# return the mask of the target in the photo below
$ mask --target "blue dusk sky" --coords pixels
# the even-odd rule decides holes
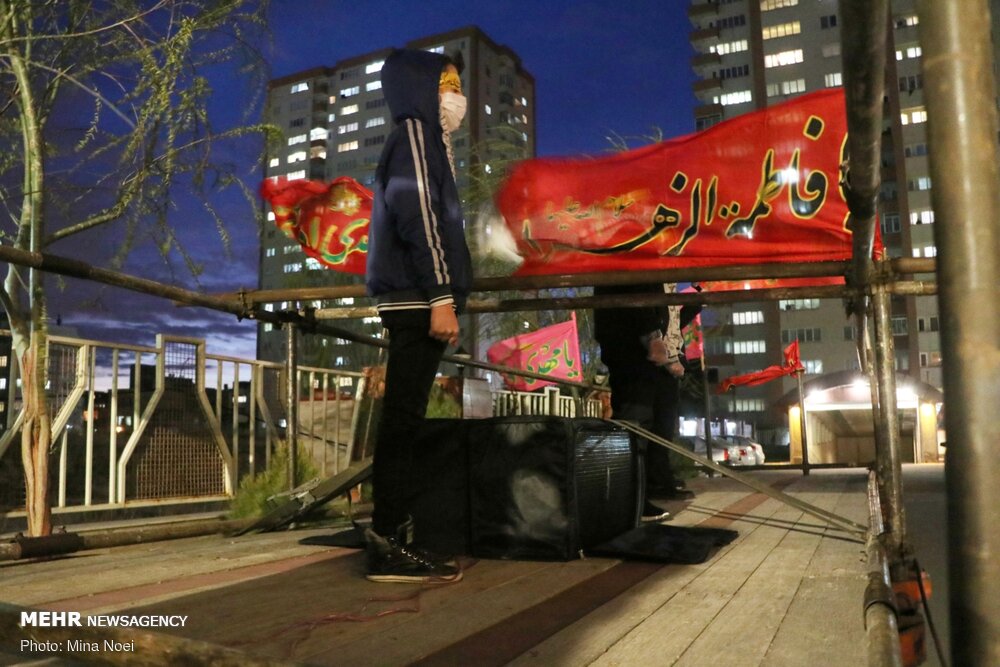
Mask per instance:
[[[610,149],[610,135],[625,136],[631,148],[644,144],[657,128],[666,138],[682,135],[694,130],[690,30],[685,0],[630,0],[626,2],[495,0],[484,4],[434,0],[352,0],[272,0],[271,11],[272,43],[263,45],[273,79],[388,47],[401,46],[414,39],[475,24],[496,42],[512,49],[535,79],[538,156],[597,155]],[[118,289],[68,279],[63,290],[53,289],[50,314],[85,337],[105,341],[153,344],[156,332],[207,338],[209,353],[252,358],[255,353],[255,324],[200,308],[178,308],[167,302]],[[227,255],[214,230],[214,224],[179,202],[174,223],[195,259],[207,269],[196,285],[178,256],[166,262],[157,256],[150,241],[139,247],[123,271],[178,286],[215,293],[257,286],[258,239],[256,227],[243,203],[224,208],[232,246]],[[54,246],[51,252],[99,264],[110,252],[95,235],[93,239]],[[223,114],[215,123],[238,122],[238,113],[251,104],[230,90],[225,79],[211,82]],[[248,151],[245,176],[250,183],[259,180],[260,169]]]

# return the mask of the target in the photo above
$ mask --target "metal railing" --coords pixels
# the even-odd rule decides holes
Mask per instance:
[[[286,409],[283,397],[288,375],[283,364],[206,354],[202,339],[160,336],[153,347],[52,336],[49,341],[50,359],[48,388],[53,417],[52,499],[57,512],[231,498],[241,479],[267,469],[277,445],[286,438]],[[311,456],[321,475],[335,474],[348,465],[363,385],[362,373],[300,366],[295,377],[300,406],[299,447]],[[0,356],[6,361],[5,377],[0,378],[0,468],[0,506],[23,507],[24,495],[17,444],[24,411],[15,359],[7,344],[9,333],[0,333]]]
[[[206,353],[204,340],[161,335],[154,346],[111,343],[60,336],[49,337],[49,398],[53,415],[53,458],[51,491],[56,513],[223,500],[232,497],[242,480],[268,469],[275,451],[287,440],[287,365]],[[353,458],[366,381],[362,372],[298,366],[296,370],[297,422],[297,451],[312,461],[318,475],[325,478],[346,470]],[[10,353],[10,333],[0,330],[0,475],[0,509],[24,507],[19,438],[24,409],[15,356]],[[538,393],[503,391],[493,393],[493,415],[600,416],[601,401],[561,395],[556,387]],[[7,515],[22,516],[24,510],[16,509]]]
[[[552,415],[562,417],[602,417],[602,405],[599,400],[591,398],[578,399],[577,397],[562,395],[557,387],[546,387],[542,393],[503,390],[493,392],[493,415],[498,416],[531,415]]]

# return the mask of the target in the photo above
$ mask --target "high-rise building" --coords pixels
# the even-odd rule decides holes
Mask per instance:
[[[382,63],[391,51],[389,47],[270,81],[266,111],[268,120],[282,129],[285,137],[268,155],[264,176],[327,180],[348,175],[369,188],[386,138],[394,125],[381,90],[380,74]],[[475,26],[413,40],[404,47],[460,55],[465,65],[461,78],[468,105],[466,120],[453,137],[457,183],[462,197],[469,197],[478,175],[491,173],[494,161],[535,156],[535,81],[514,51],[497,43]],[[273,215],[268,213],[269,222],[261,238],[259,288],[268,289],[340,284],[359,280],[352,276],[327,270],[303,253],[298,244],[273,226]],[[367,359],[356,356],[370,351],[346,342],[310,336],[303,353],[303,363],[320,363],[325,366],[357,369]],[[285,336],[267,323],[258,329],[258,358],[281,361],[285,354]],[[374,333],[378,330],[377,317],[360,322],[338,322],[338,326]],[[352,305],[342,300],[333,305]],[[291,304],[273,304],[277,309]]]
[[[699,79],[692,89],[701,104],[695,110],[697,130],[704,129],[729,118],[776,104],[798,95],[843,84],[839,7],[837,0],[692,0],[687,14],[693,26],[689,39],[696,53],[691,64]],[[879,216],[883,242],[890,256],[935,257],[932,210],[920,44],[915,0],[892,0],[887,49],[881,191]],[[785,345],[798,338],[807,379],[858,367],[854,328],[840,300],[799,299],[794,301],[745,303],[715,310],[716,326],[708,343],[708,364],[718,366],[723,376],[756,370],[775,363]],[[942,382],[937,297],[894,297],[892,316],[896,370],[940,389]],[[719,399],[719,412],[757,424],[766,436],[781,433],[785,417],[772,407],[795,386],[793,379],[737,390],[736,395]],[[992,0],[994,23],[1000,3]]]

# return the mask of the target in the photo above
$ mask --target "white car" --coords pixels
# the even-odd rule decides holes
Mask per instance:
[[[721,465],[736,466],[742,466],[757,465],[759,451],[759,460],[762,464],[764,460],[763,451],[744,446],[723,439],[713,438],[712,457],[713,462]],[[702,456],[706,456],[705,438],[697,437],[680,438],[682,442],[691,448],[693,452]]]
[[[733,465],[763,465],[765,462],[765,455],[762,446],[758,443],[745,436],[726,436],[725,441],[734,445],[738,448],[737,457],[742,463]]]

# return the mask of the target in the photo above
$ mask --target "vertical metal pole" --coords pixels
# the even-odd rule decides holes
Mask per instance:
[[[808,450],[808,442],[806,430],[807,423],[805,399],[802,382],[802,371],[797,371],[796,376],[799,397],[800,411],[800,436],[802,451],[802,467],[803,475],[809,475],[810,472]]]
[[[896,400],[895,359],[890,307],[890,294],[884,285],[880,284],[873,289],[873,304],[876,342],[875,349],[876,362],[875,367],[878,390],[878,415],[876,427],[876,471],[879,481],[879,494],[883,507],[883,513],[887,520],[890,546],[896,551],[889,558],[894,560],[902,554],[902,546],[905,540],[905,521],[902,502],[902,473],[899,452],[899,426]]]
[[[705,351],[703,348],[700,360],[702,372],[704,399],[704,425],[706,448],[706,456],[709,460],[713,460],[711,447],[710,428],[712,410],[711,409],[711,403],[710,384],[708,378],[708,371],[705,360]],[[710,469],[708,473],[710,477],[715,475]]]
[[[997,152],[998,125],[990,32],[990,5],[984,0],[949,2],[918,0],[929,140],[937,258],[946,415],[949,446],[946,460],[952,665],[996,665],[1000,663],[1000,471],[993,462],[1000,437],[1000,225],[1000,177]]]
[[[289,490],[296,488],[298,412],[298,390],[297,333],[297,325],[291,321],[285,324],[286,332],[286,443],[288,449],[288,478]]]

